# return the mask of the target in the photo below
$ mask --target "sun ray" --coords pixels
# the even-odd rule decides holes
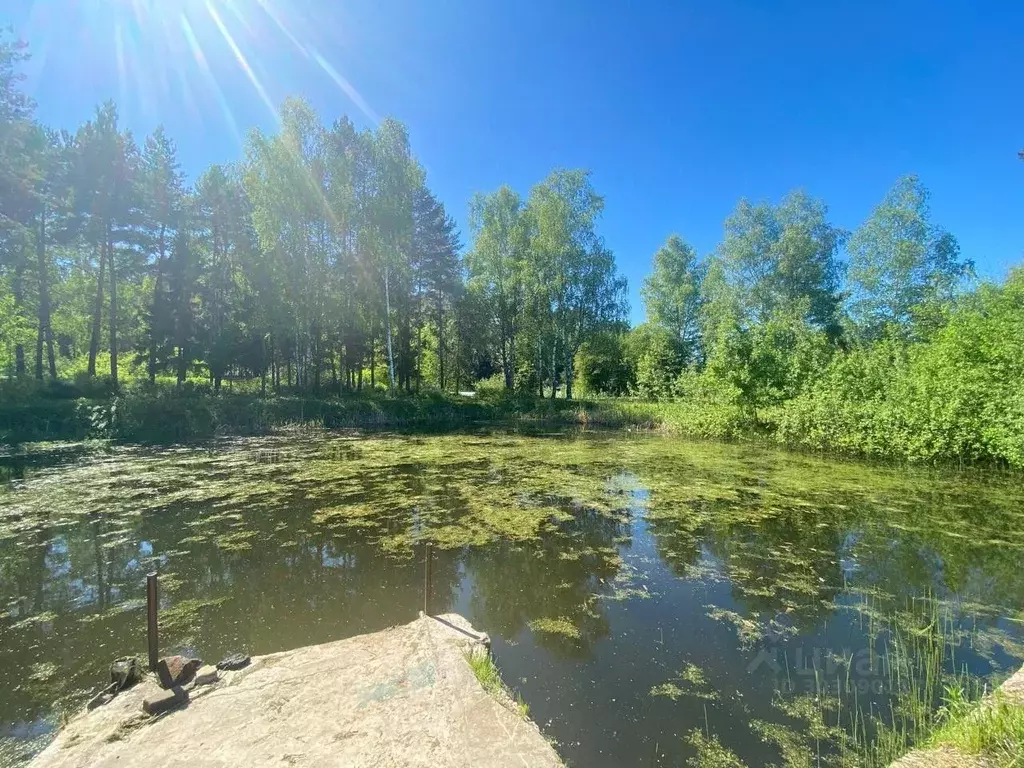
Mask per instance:
[[[115,56],[118,74],[118,78],[119,100],[122,105],[127,104],[127,69],[125,55],[123,33],[123,29],[120,23],[115,23],[114,30]]]
[[[212,19],[240,65],[260,97],[274,118],[276,122],[280,122],[280,115],[259,79],[217,12],[211,0],[207,0],[206,8]]]
[[[375,124],[380,122],[380,117],[370,106],[354,86],[343,76],[314,48],[310,52],[317,63],[354,104]]]
[[[227,8],[241,25],[246,35],[251,39],[256,37],[256,32],[244,13],[238,8],[234,0],[222,0],[224,7]]]
[[[167,15],[165,6],[161,6],[158,21],[160,41],[168,65],[158,69],[163,92],[169,99],[173,91],[174,83],[179,84],[186,108],[193,114],[197,114],[197,106],[187,82],[186,76],[180,64],[184,54],[181,44],[182,36],[178,34],[173,23],[173,12]]]
[[[180,23],[183,34],[194,58],[208,83],[216,98],[235,140],[241,143],[241,135],[237,123],[220,87],[212,73],[205,56],[200,46],[186,15],[183,12],[180,16]]]
[[[256,0],[259,5],[275,24],[278,28],[303,55],[307,60],[311,55],[309,48],[300,42],[284,23],[280,16],[270,3],[270,0]]]

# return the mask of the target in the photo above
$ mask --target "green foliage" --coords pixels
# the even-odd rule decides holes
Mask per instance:
[[[4,377],[0,429],[7,439],[57,435],[171,441],[235,431],[259,432],[280,424],[294,402],[310,402],[326,424],[453,417],[555,419],[594,424],[651,426],[706,437],[762,436],[803,448],[898,458],[1024,465],[1023,277],[1018,269],[1004,283],[963,291],[972,268],[952,236],[931,221],[927,191],[916,177],[902,178],[850,239],[847,283],[839,255],[848,235],[829,222],[827,205],[798,190],[776,203],[740,201],[725,223],[723,240],[704,260],[677,234],[659,248],[642,290],[650,322],[626,331],[626,285],[597,228],[605,205],[587,170],[554,170],[525,196],[507,186],[471,202],[473,240],[463,262],[456,224],[430,190],[402,123],[389,119],[362,131],[344,116],[328,125],[301,98],[286,99],[274,132],[250,132],[238,162],[207,167],[190,186],[181,172],[174,143],[159,126],[140,143],[120,125],[117,105],[108,101],[74,132],[49,130],[37,122],[20,71],[28,51],[5,36],[0,42],[0,373]],[[398,393],[466,390],[476,382],[487,403],[399,399]],[[586,395],[636,396],[648,402],[566,404],[578,382]],[[397,396],[375,410],[382,386]],[[224,386],[252,401],[217,397]]]
[[[627,334],[619,331],[606,331],[595,335],[582,345],[575,358],[575,369],[579,378],[580,387],[582,395],[599,394],[621,396],[629,393],[635,375],[626,350]]]
[[[201,370],[217,391],[225,380],[259,377],[261,390],[325,391],[362,388],[364,376],[375,387],[383,370],[391,389],[421,387],[425,329],[434,338],[432,375],[441,389],[471,377],[460,353],[476,317],[460,317],[462,281],[458,234],[443,207],[426,188],[423,171],[412,154],[406,128],[392,119],[361,133],[345,118],[327,128],[301,98],[285,101],[276,133],[250,133],[241,162],[205,168],[190,187],[179,170],[174,143],[159,126],[140,145],[120,126],[117,106],[109,101],[73,133],[48,131],[33,120],[33,103],[20,91],[24,45],[4,42],[0,48],[0,212],[0,372],[21,377],[32,375],[31,343],[37,339],[34,372],[37,379],[109,372],[115,387],[172,373],[180,386]]]
[[[693,768],[746,768],[746,764],[742,762],[736,754],[721,744],[717,735],[707,735],[699,729],[690,730],[685,740],[696,750],[696,755],[687,760],[687,764]]]
[[[675,380],[683,369],[685,360],[685,349],[681,340],[671,332],[661,327],[646,323],[631,330],[625,341],[625,352],[633,372],[632,378],[633,390],[638,396],[651,399],[672,397]]]
[[[756,423],[758,411],[787,401],[797,395],[805,383],[822,368],[831,351],[826,333],[804,322],[805,301],[775,311],[762,323],[746,328],[733,324],[721,326],[706,367],[706,374],[735,392],[735,402],[749,411]]]
[[[1018,468],[1024,464],[1024,272],[1014,270],[1003,286],[985,286],[952,313],[947,325],[926,342],[907,342],[891,337],[835,357],[822,375],[780,412],[778,438],[784,442],[811,448],[923,460],[941,459],[963,461],[996,460]]]
[[[13,371],[15,364],[14,350],[17,345],[27,346],[32,340],[32,333],[30,320],[24,314],[16,304],[15,297],[7,280],[0,279],[0,370],[7,371]]]
[[[763,322],[779,311],[790,312],[794,304],[801,305],[806,322],[835,333],[840,305],[839,289],[841,272],[837,258],[838,247],[846,235],[827,221],[827,205],[798,190],[786,196],[777,207],[766,203],[754,205],[746,200],[741,201],[725,223],[725,236],[716,253],[723,285],[718,296],[711,298],[733,302],[740,326]]]
[[[916,314],[931,315],[936,302],[948,301],[964,279],[973,273],[973,264],[968,260],[961,260],[956,238],[930,222],[927,191],[916,176],[908,176],[899,180],[883,201],[851,238],[849,246],[850,256],[849,277],[852,290],[851,314],[861,335],[876,340],[892,325],[894,332],[908,336]]]
[[[491,195],[477,194],[471,205],[471,214],[475,239],[474,246],[467,258],[470,284],[486,297],[484,304],[487,308],[489,323],[498,342],[498,357],[503,373],[506,388],[513,389],[516,364],[516,340],[522,324],[522,309],[525,300],[529,231],[523,204],[518,194],[505,185]]]
[[[700,317],[704,266],[699,263],[696,251],[677,235],[672,235],[654,256],[652,274],[645,279],[641,290],[647,309],[649,321],[672,332],[681,343],[685,362],[693,362],[699,357],[700,345]]]
[[[471,206],[475,242],[467,260],[470,287],[480,294],[486,318],[485,333],[494,340],[496,363],[502,368],[506,389],[542,390],[542,382],[548,380],[554,394],[561,376],[566,398],[572,398],[576,357],[581,347],[597,334],[614,328],[625,316],[625,281],[617,275],[614,258],[594,230],[605,203],[591,185],[589,172],[581,170],[557,170],[533,188],[526,203],[507,186],[489,195],[477,195]]]

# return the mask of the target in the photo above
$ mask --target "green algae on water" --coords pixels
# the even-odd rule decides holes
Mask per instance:
[[[532,631],[543,634],[554,635],[574,640],[580,640],[582,635],[578,627],[565,617],[559,617],[555,618],[541,618],[530,621],[529,626]]]

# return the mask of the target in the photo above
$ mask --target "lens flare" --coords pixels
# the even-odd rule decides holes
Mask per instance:
[[[241,135],[237,123],[224,95],[222,90],[214,77],[204,54],[186,15],[182,13],[179,20],[182,31],[193,56],[202,73],[205,80],[216,98],[230,130],[236,141],[241,142]]]
[[[276,121],[279,122],[280,118],[279,113],[264,87],[250,65],[248,61],[225,25],[211,0],[207,0],[206,8],[215,24],[256,91]]]
[[[380,118],[350,82],[345,78],[314,48],[311,52],[315,61],[355,105],[374,123],[380,123]]]

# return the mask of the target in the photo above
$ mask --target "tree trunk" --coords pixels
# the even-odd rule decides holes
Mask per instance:
[[[455,361],[454,384],[454,390],[457,394],[460,389],[462,366],[462,312],[457,308],[455,318],[455,333],[456,337],[455,344]]]
[[[386,327],[386,334],[388,361],[389,379],[389,390],[393,393],[395,390],[395,371],[391,319],[390,296],[390,270],[386,264],[385,271]]]
[[[279,391],[279,382],[277,356],[277,350],[273,335],[269,336],[270,367],[271,383],[276,395]]]
[[[376,366],[375,355],[376,350],[375,343],[375,339],[371,333],[370,356],[370,384],[371,390],[375,389],[375,364]]]
[[[419,323],[417,331],[417,350],[415,374],[416,378],[415,390],[418,395],[420,391],[422,374],[421,370],[422,348],[422,323]]]
[[[411,316],[407,313],[403,321],[403,329],[402,333],[403,339],[403,353],[402,351],[403,362],[402,366],[404,379],[405,392],[410,393],[412,388],[412,380],[414,372],[414,367],[412,347],[411,320]]]
[[[506,390],[511,390],[514,385],[514,376],[512,356],[513,354],[513,341],[511,335],[507,330],[503,330],[502,335],[502,363],[505,386]]]
[[[538,382],[539,396],[542,400],[544,396],[543,371],[543,353],[540,333],[538,331],[537,343],[536,347],[537,353],[537,357],[536,361],[537,365],[536,370]]]
[[[49,372],[51,379],[56,380],[56,369],[51,314],[48,267],[46,255],[46,210],[44,202],[40,216],[39,237],[37,243],[37,261],[39,292],[39,337],[37,341],[36,368],[36,377],[41,380],[43,376],[43,364],[42,355],[44,342],[46,347]]]
[[[176,321],[176,339],[178,351],[176,381],[179,388],[184,384],[186,378],[188,357],[187,342],[188,302],[184,300],[185,290],[182,284],[182,295],[178,297],[181,303]]]
[[[35,349],[35,363],[34,370],[36,379],[41,382],[43,379],[43,358],[44,334],[41,322],[37,328],[37,335]]]
[[[177,373],[176,378],[176,382],[179,387],[184,384],[187,376],[187,344],[182,340],[178,347]]]
[[[165,253],[165,225],[161,223],[159,253],[157,258],[150,328],[150,338],[148,368],[149,382],[155,384],[157,347],[157,333],[158,314],[160,303],[160,297],[162,289],[162,270]]]
[[[24,304],[24,276],[25,248],[23,244],[21,256],[15,268],[12,287],[15,309],[15,313],[20,312]],[[15,347],[15,355],[16,363],[15,367],[16,375],[23,376],[26,374],[26,365],[24,344],[19,340]]]
[[[107,234],[108,238],[109,275],[110,281],[110,315],[109,320],[110,342],[110,368],[113,387],[117,390],[118,384],[117,312],[118,314],[116,261],[112,244],[110,240],[110,229],[108,224]]]
[[[106,258],[106,245],[105,241],[100,250],[99,266],[90,341],[88,365],[88,375],[92,377],[96,376],[96,360],[98,352],[101,329],[105,270]]]
[[[438,350],[439,389],[443,392],[445,391],[445,371],[444,362],[445,356],[444,331],[443,300],[439,297],[437,305]]]
[[[551,399],[553,402],[556,398],[557,384],[557,339],[551,341],[552,343],[551,366],[552,364],[551,377],[552,386],[551,393]]]
[[[311,352],[313,360],[313,384],[315,391],[319,394],[321,390],[322,382],[323,356],[323,349],[319,319],[313,325],[311,332]]]
[[[565,383],[566,389],[565,400],[572,400],[573,370],[573,355],[567,352],[565,364]]]

